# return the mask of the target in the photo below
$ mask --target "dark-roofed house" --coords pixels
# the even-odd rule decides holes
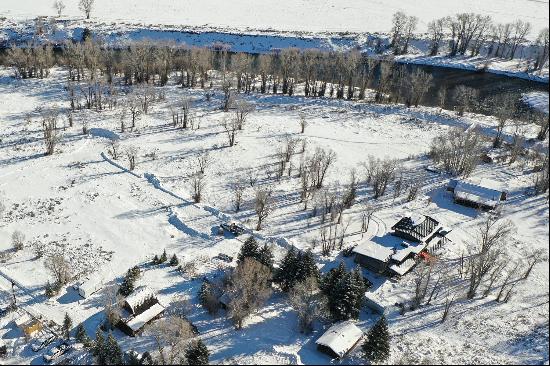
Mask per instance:
[[[428,216],[422,215],[411,215],[411,216],[401,218],[392,228],[394,236],[395,235],[405,239],[417,242],[427,242],[440,226],[438,221]]]
[[[480,185],[478,185],[468,182],[452,179],[451,179],[447,187],[447,190],[453,193],[455,203],[461,204],[466,206],[491,210],[496,208],[501,202],[506,200],[507,196],[506,192]]]
[[[390,276],[403,276],[414,268],[418,260],[418,255],[423,252],[427,252],[440,247],[442,242],[451,229],[443,228],[438,221],[428,216],[422,215],[411,215],[400,220],[392,227],[393,231],[392,235],[387,235],[380,237],[375,241],[364,241],[357,245],[353,250],[355,257],[355,262],[373,272]]]
[[[145,325],[162,316],[164,312],[165,308],[159,301],[156,295],[149,291],[147,288],[144,287],[137,290],[131,295],[126,298],[123,307],[124,313],[122,314],[122,318],[117,325],[123,332],[130,336],[134,336],[140,332]]]

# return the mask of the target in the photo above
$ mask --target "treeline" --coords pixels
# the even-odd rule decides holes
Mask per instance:
[[[512,23],[495,23],[491,17],[473,13],[458,13],[453,16],[449,16],[437,19],[428,23],[429,55],[433,56],[439,54],[443,45],[447,44],[447,52],[449,56],[463,55],[478,56],[483,48],[486,48],[485,57],[497,57],[511,60],[516,57],[521,45],[527,43],[526,37],[531,33],[532,27],[530,23],[519,19]],[[393,15],[390,46],[396,55],[407,53],[418,23],[418,17],[408,16],[402,12],[398,12]],[[541,70],[548,60],[549,44],[549,30],[547,26],[540,31],[534,44],[535,52],[531,55],[523,55],[531,58],[532,70]]]
[[[106,48],[89,38],[84,43],[68,43],[64,45],[60,54],[55,58],[51,46],[29,44],[23,48],[13,48],[8,51],[6,63],[14,68],[16,76],[21,78],[42,77],[48,76],[47,70],[55,64],[65,67],[68,71],[69,88],[74,83],[85,83],[81,96],[86,99],[83,107],[90,108],[96,103],[89,101],[114,92],[111,87],[115,80],[127,86],[143,84],[165,86],[172,74],[177,75],[177,83],[184,87],[212,87],[209,70],[220,71],[224,90],[231,90],[247,93],[253,92],[294,95],[299,83],[305,96],[322,97],[328,96],[343,99],[364,99],[368,88],[374,88],[376,102],[401,102],[411,105],[418,105],[431,85],[431,75],[419,70],[409,72],[407,67],[391,62],[372,59],[356,50],[345,52],[329,52],[291,48],[280,50],[267,54],[255,55],[243,53],[230,53],[223,45],[201,48],[177,46],[171,43],[155,44],[145,41],[135,43],[121,50]],[[71,99],[71,107],[75,108],[74,103]]]

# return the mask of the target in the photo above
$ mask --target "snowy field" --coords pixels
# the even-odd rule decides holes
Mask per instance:
[[[425,32],[428,22],[436,18],[454,14],[460,12],[473,12],[491,16],[499,22],[512,22],[518,19],[531,22],[535,31],[534,38],[540,29],[548,26],[549,3],[545,0],[538,1],[524,0],[494,0],[436,1],[432,0],[406,1],[351,0],[344,3],[334,0],[289,0],[275,1],[265,0],[245,1],[241,0],[235,1],[210,0],[196,1],[159,0],[120,1],[97,0],[92,18],[104,22],[124,22],[148,24],[203,26],[241,30],[268,30],[322,32],[389,32],[391,25],[391,14],[399,10],[419,18],[419,31]],[[0,16],[19,19],[30,18],[40,15],[55,15],[49,1],[17,0],[2,0]],[[65,1],[67,7],[64,14],[75,17],[81,14],[78,9],[76,0]]]
[[[178,89],[173,83],[165,88],[167,100],[154,103],[150,112],[139,120],[135,131],[120,133],[117,111],[83,111],[75,114],[75,126],[62,129],[63,137],[53,156],[43,156],[42,128],[36,109],[66,104],[65,71],[56,68],[48,80],[14,80],[9,70],[0,69],[0,189],[8,207],[0,223],[0,251],[9,249],[11,233],[17,229],[26,233],[26,247],[0,265],[0,290],[10,291],[10,279],[18,285],[17,296],[24,309],[60,324],[66,312],[78,323],[83,322],[91,336],[102,320],[101,293],[82,300],[70,285],[49,301],[43,294],[48,275],[42,260],[35,257],[33,244],[44,246],[47,253],[62,251],[69,257],[75,274],[103,273],[107,281],[118,281],[130,266],[141,265],[144,273],[139,283],[158,291],[161,300],[168,304],[183,295],[191,301],[189,318],[197,327],[210,350],[212,363],[281,364],[329,364],[332,360],[317,351],[314,343],[326,326],[318,323],[312,335],[298,333],[295,316],[282,293],[275,293],[261,311],[247,321],[245,329],[237,332],[222,314],[212,318],[196,301],[200,280],[186,278],[169,267],[147,265],[154,254],[177,254],[181,262],[198,261],[197,276],[214,276],[229,265],[213,258],[221,252],[235,257],[242,242],[232,237],[217,235],[218,224],[233,219],[253,230],[256,221],[253,209],[253,188],[246,189],[243,210],[237,214],[233,209],[230,185],[239,178],[256,178],[256,185],[273,188],[276,207],[257,237],[271,244],[278,260],[289,245],[308,250],[319,233],[320,221],[309,216],[299,201],[296,171],[303,154],[297,153],[291,158],[295,171],[279,180],[275,179],[276,155],[288,137],[306,139],[308,152],[319,146],[332,149],[337,155],[337,164],[329,171],[328,184],[336,189],[346,184],[352,167],[363,177],[362,163],[370,156],[399,158],[409,175],[425,182],[420,196],[410,204],[389,195],[379,201],[380,208],[364,239],[359,232],[361,208],[370,188],[360,184],[358,203],[344,213],[344,221],[350,224],[344,247],[382,237],[399,218],[411,212],[431,215],[453,229],[456,240],[441,250],[440,259],[453,269],[483,216],[474,210],[456,205],[444,188],[448,177],[425,171],[422,166],[430,163],[425,155],[433,138],[454,126],[467,127],[475,123],[490,137],[497,123],[493,117],[468,114],[464,117],[434,108],[411,108],[324,99],[251,94],[244,97],[255,106],[235,146],[229,148],[222,122],[228,115],[220,110],[222,94],[217,90],[209,102],[201,89]],[[506,304],[494,302],[494,296],[458,301],[445,324],[440,322],[444,298],[403,316],[394,311],[389,314],[392,356],[389,362],[523,364],[548,363],[548,333],[549,269],[547,260],[537,265],[529,279],[518,284],[514,298]],[[514,260],[535,248],[541,248],[548,254],[548,209],[546,196],[533,197],[524,193],[532,184],[532,174],[517,165],[484,164],[474,173],[474,179],[489,178],[510,194],[501,214],[517,226],[513,241],[506,244]],[[0,319],[0,340],[9,346],[10,355],[2,364],[41,363],[41,355],[30,350],[9,317]],[[389,304],[409,299],[414,288],[412,275],[392,282],[364,271],[374,284],[372,291]],[[211,163],[206,170],[207,183],[202,204],[192,203],[189,179],[196,168],[198,154],[208,151]],[[185,96],[193,99],[194,129],[173,128],[168,105]],[[109,139],[119,139],[122,147],[139,147],[137,168],[130,174],[124,157],[114,162],[105,155]],[[149,350],[155,346],[147,335],[131,338],[116,330],[115,334],[124,349]],[[312,248],[323,272],[344,260],[349,268],[353,267],[352,259],[337,255],[322,257],[318,246]],[[366,332],[378,317],[364,310],[357,325]],[[357,351],[342,364],[359,364],[364,362]],[[300,134],[299,118],[302,113],[309,123],[304,134]],[[528,139],[537,135],[534,125],[523,127]],[[82,121],[87,121],[89,134],[82,135]],[[505,132],[508,140],[517,127],[512,125]],[[74,354],[75,362],[85,362],[82,354]],[[525,2],[526,6],[547,6],[542,3]]]

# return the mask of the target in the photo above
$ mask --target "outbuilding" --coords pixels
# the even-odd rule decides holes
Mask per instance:
[[[453,179],[451,179],[447,187],[447,190],[453,193],[455,203],[471,207],[489,210],[493,210],[504,201],[506,200],[508,192],[488,187],[489,183],[487,181],[482,184],[475,184],[470,182]]]
[[[351,321],[344,321],[335,324],[328,329],[316,342],[318,349],[319,350],[335,358],[343,358],[356,347],[365,334]]]

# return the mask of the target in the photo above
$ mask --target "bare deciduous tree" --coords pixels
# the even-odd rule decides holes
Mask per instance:
[[[64,9],[65,9],[65,5],[63,1],[61,0],[55,0],[53,4],[53,7],[59,17],[61,16]]]
[[[231,185],[231,189],[233,193],[234,200],[235,212],[239,212],[243,201],[243,197],[246,187],[244,183],[240,181],[238,181],[232,184]]]
[[[271,214],[272,210],[272,190],[265,188],[257,188],[255,194],[255,201],[254,208],[258,219],[256,227],[256,230],[261,230],[264,220]]]
[[[43,123],[42,121],[43,129],[44,140],[46,147],[46,155],[52,155],[55,151],[55,147],[59,141],[60,137],[57,128],[57,114],[53,113],[45,113],[43,116]]]
[[[13,248],[17,251],[23,249],[25,240],[25,236],[22,231],[16,230],[12,233],[11,239]]]
[[[548,260],[548,257],[543,249],[536,249],[530,254],[526,257],[527,264],[526,269],[522,277],[520,277],[524,280],[525,280],[529,277],[534,267],[539,263],[540,263],[544,262]]]
[[[87,19],[89,19],[93,8],[94,2],[94,0],[80,0],[79,3],[79,10],[83,12],[85,15]]]
[[[490,273],[495,266],[497,266],[502,256],[504,255],[506,246],[514,229],[512,223],[505,221],[500,221],[497,217],[490,215],[479,225],[477,237],[475,242],[470,244],[468,249],[469,255],[467,266],[468,278],[469,284],[467,294],[467,299],[472,299],[476,294],[479,287]]]
[[[300,127],[301,131],[299,132],[304,133],[306,128],[308,124],[308,122],[304,114],[300,114],[299,119]]]
[[[361,223],[361,229],[362,237],[368,230],[372,218],[378,209],[376,206],[369,203],[365,204],[361,218],[362,222]]]
[[[471,110],[472,106],[476,104],[479,94],[478,90],[468,87],[460,85],[455,88],[453,95],[458,113],[459,116],[463,116],[465,112],[469,112]]]
[[[254,106],[246,100],[242,99],[236,99],[233,104],[235,108],[235,118],[238,130],[242,130],[247,120],[249,114],[254,110]]]
[[[374,197],[376,199],[384,195],[390,182],[394,179],[396,170],[398,166],[398,162],[393,159],[382,159],[371,157],[369,157],[368,161],[362,165],[366,168],[367,182],[370,183],[373,189]]]
[[[300,332],[309,333],[313,330],[313,324],[316,320],[324,318],[327,314],[327,300],[325,295],[320,290],[317,278],[313,277],[307,277],[304,281],[299,283],[294,286],[289,294],[289,302],[293,309],[297,312]]]
[[[235,144],[236,136],[238,129],[238,123],[236,119],[234,118],[224,118],[223,121],[223,126],[226,132],[228,139],[229,146],[231,147]]]
[[[458,128],[452,128],[449,132],[435,138],[432,142],[430,154],[435,163],[442,166],[446,171],[454,175],[469,176],[480,162],[480,157],[483,146],[483,138],[476,127],[465,130]]]
[[[212,160],[207,150],[203,150],[201,151],[200,151],[196,158],[197,160],[197,164],[199,171],[201,174],[205,174],[206,170],[210,165],[212,161]]]
[[[107,143],[107,153],[111,156],[113,160],[118,160],[119,156],[120,144],[118,140],[116,139],[110,139]]]
[[[137,158],[139,150],[136,146],[128,146],[125,150],[125,154],[128,161],[129,168],[130,172],[134,170],[137,164]]]
[[[503,136],[504,130],[509,123],[510,119],[514,117],[516,110],[516,101],[511,93],[505,93],[503,94],[498,94],[495,96],[490,98],[489,105],[491,113],[497,118],[498,123],[496,129],[496,134],[493,143],[493,147],[497,148],[501,147],[503,140]]]
[[[104,325],[106,329],[114,329],[120,320],[122,316],[122,309],[123,297],[119,294],[119,285],[111,285],[104,288],[101,293],[101,301],[105,314],[105,323]]]
[[[187,345],[194,336],[193,329],[189,321],[178,316],[170,316],[156,321],[148,328],[147,333],[153,338],[158,351],[158,363],[162,365],[171,365],[179,363],[181,360],[181,356],[185,351]]]
[[[272,275],[270,269],[266,266],[251,258],[245,258],[237,267],[231,275],[227,293],[231,300],[228,307],[230,316],[234,324],[236,329],[243,329],[244,321],[247,317],[255,312],[262,306],[272,293],[270,282]]]
[[[191,181],[190,179],[193,194],[192,196],[195,203],[197,203],[201,202],[202,198],[203,192],[206,186],[206,179],[204,174],[200,172],[195,172],[191,177]]]
[[[46,260],[44,264],[46,269],[48,269],[54,277],[56,285],[61,286],[65,285],[70,281],[71,277],[71,269],[69,263],[63,254],[59,253],[50,255]]]

